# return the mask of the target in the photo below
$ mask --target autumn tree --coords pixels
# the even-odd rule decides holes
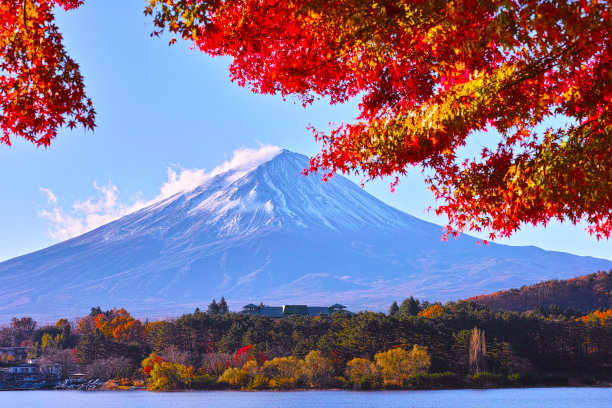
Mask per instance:
[[[346,374],[350,382],[358,388],[368,389],[373,387],[376,383],[379,373],[378,367],[372,361],[362,358],[354,358],[347,363]]]
[[[222,373],[233,364],[234,356],[228,353],[208,353],[203,356],[201,365],[203,370],[207,373],[215,376],[219,376]]]
[[[278,357],[268,361],[263,364],[263,373],[270,379],[270,388],[289,388],[302,383],[306,381],[303,374],[304,361],[292,356],[287,357]]]
[[[486,342],[485,335],[484,331],[474,326],[469,346],[469,359],[470,371],[473,373],[478,373],[482,372],[486,370]]]
[[[10,145],[12,136],[21,137],[39,146],[48,146],[62,125],[72,129],[78,125],[91,130],[95,125],[95,112],[91,101],[85,94],[84,82],[77,63],[67,54],[62,43],[62,37],[55,23],[54,12],[58,10],[57,5],[67,11],[78,7],[84,2],[80,0],[3,0],[0,4],[0,92],[0,143]]]
[[[71,336],[72,332],[72,328],[68,320],[64,318],[60,318],[56,323],[56,327],[62,331],[62,333],[63,337],[67,339]]]
[[[12,338],[13,338],[11,329],[7,327],[3,327],[5,328],[0,328],[0,347],[8,347],[12,346]]]
[[[86,378],[91,379],[101,379],[106,380],[110,379],[130,376],[134,369],[133,362],[128,358],[120,356],[111,356],[113,355],[103,358],[94,360],[84,368],[84,373]]]
[[[250,380],[250,377],[248,372],[241,368],[234,367],[230,367],[224,371],[222,375],[218,378],[218,382],[221,383],[236,387],[246,386]]]
[[[66,378],[70,372],[75,372],[79,368],[71,349],[54,349],[46,352],[40,358],[40,371],[46,374],[52,374],[57,369],[59,369],[61,378]]]
[[[34,332],[35,327],[36,329],[37,322],[30,317],[24,317],[20,319],[14,317],[11,321],[10,326],[12,333],[12,346],[20,346],[22,342],[29,339]]]
[[[426,348],[414,345],[411,351],[407,351],[400,347],[394,348],[384,352],[376,353],[375,358],[376,364],[380,369],[385,384],[397,386],[402,386],[407,378],[412,375],[422,373],[426,373],[431,364],[431,360]]]
[[[443,307],[438,304],[435,304],[428,307],[421,312],[418,313],[418,316],[420,316],[432,319],[432,318],[436,318],[441,316],[444,311]]]
[[[360,97],[360,114],[354,123],[343,124],[327,133],[314,130],[315,138],[323,144],[322,153],[312,158],[308,172],[323,171],[325,179],[335,172],[362,174],[366,180],[406,174],[413,166],[421,168],[433,194],[442,203],[435,212],[449,216],[448,232],[460,230],[490,231],[490,238],[509,236],[525,224],[545,224],[554,219],[576,223],[585,220],[592,235],[607,239],[612,231],[612,169],[611,79],[612,45],[609,0],[569,0],[421,1],[387,0],[379,2],[364,0],[323,1],[211,0],[176,1],[150,0],[145,12],[153,17],[157,35],[165,30],[192,42],[197,48],[213,56],[231,56],[230,78],[253,92],[297,97],[305,106],[322,96],[334,104]],[[473,135],[488,131],[489,140],[477,155],[460,151]]]
[[[312,388],[324,388],[328,386],[333,375],[333,367],[331,362],[329,359],[322,355],[320,351],[312,351],[304,358],[303,371]]]
[[[141,322],[130,315],[125,309],[122,308],[118,309],[114,308],[106,314],[98,314],[94,320],[97,328],[98,329],[107,336],[115,340],[126,343],[143,341],[144,329]]]

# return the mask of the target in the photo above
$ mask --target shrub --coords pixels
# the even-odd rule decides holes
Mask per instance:
[[[346,376],[355,389],[362,389],[364,390],[376,388],[378,384],[379,372],[377,365],[369,360],[361,358],[355,358],[350,361],[347,364]]]
[[[463,384],[461,376],[451,372],[444,372],[446,373],[416,374],[408,378],[406,382],[407,385],[418,389],[460,388]]]
[[[262,375],[256,375],[253,379],[251,383],[249,385],[249,389],[253,389],[256,390],[268,388],[268,385],[270,380],[266,377]]]
[[[269,383],[269,387],[273,389],[290,389],[294,388],[295,382],[296,381],[292,378],[282,377],[278,378],[274,378],[270,379]]]
[[[426,373],[431,364],[431,361],[426,348],[414,345],[411,351],[407,351],[401,348],[394,348],[384,352],[377,353],[375,356],[376,363],[381,371],[385,386],[402,387],[407,379],[412,375],[422,373]]]
[[[150,390],[165,391],[191,388],[198,378],[194,373],[193,367],[187,367],[182,364],[166,362],[162,362],[154,365],[150,372],[150,378],[148,381],[148,386]]]
[[[243,370],[238,368],[231,367],[225,370],[218,380],[219,383],[224,383],[233,387],[245,387],[249,383],[250,377],[247,372]]]
[[[507,376],[500,374],[494,374],[487,372],[483,372],[472,375],[473,386],[480,387],[501,386],[505,386],[509,385],[509,380]]]

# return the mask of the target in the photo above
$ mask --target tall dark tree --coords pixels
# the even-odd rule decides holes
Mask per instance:
[[[207,313],[211,315],[218,315],[220,312],[219,303],[218,305],[215,299],[213,299],[211,303],[208,306]]]
[[[226,301],[223,296],[222,296],[218,305],[220,314],[225,314],[229,313],[229,310],[228,305]]]
[[[100,307],[101,306],[96,306],[98,307],[92,307],[90,312],[90,316],[95,317],[99,315],[104,313]]]
[[[77,355],[81,364],[87,365],[96,360],[105,358],[109,356],[112,349],[112,341],[105,336],[101,332],[97,330],[94,332],[85,333],[81,338],[76,349],[78,350]]]
[[[415,316],[419,314],[420,308],[420,304],[419,300],[415,300],[413,296],[403,301],[399,308],[399,316],[404,318],[410,316]]]
[[[396,301],[395,302],[394,300],[389,309],[388,315],[392,317],[397,317],[399,313],[399,309],[398,305]]]

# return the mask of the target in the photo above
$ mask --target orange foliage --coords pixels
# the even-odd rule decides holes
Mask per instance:
[[[442,306],[435,304],[426,309],[419,313],[418,316],[429,318],[433,318],[440,317],[442,314],[444,310]]]
[[[93,319],[93,327],[87,323],[89,317],[83,318],[79,324],[79,329],[88,329],[92,331],[98,330],[108,337],[118,341],[127,343],[132,342],[136,342],[142,340],[145,331],[141,322],[133,317],[123,308],[119,309],[113,308],[110,312],[97,314]]]
[[[581,320],[585,323],[598,323],[603,326],[612,326],[612,308],[607,310],[603,311],[598,310],[581,317],[581,318],[576,320]]]

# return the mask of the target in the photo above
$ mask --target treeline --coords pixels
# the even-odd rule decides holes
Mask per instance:
[[[612,311],[602,311],[585,316],[537,311],[527,313],[497,312],[471,302],[429,304],[410,298],[398,305],[394,303],[387,314],[368,312],[351,315],[343,313],[314,317],[294,316],[277,319],[228,312],[225,307],[211,306],[206,313],[199,310],[172,320],[141,322],[123,309],[102,310],[97,308],[76,323],[61,319],[56,325],[38,328],[31,318],[13,319],[11,326],[0,331],[0,342],[4,346],[18,343],[27,346],[30,357],[38,357],[43,367],[61,364],[64,374],[79,369],[89,378],[113,379],[123,378],[122,383],[139,380],[156,390],[226,388],[278,389],[297,388],[436,388],[547,384],[562,384],[572,378],[589,384],[597,380],[612,381]]]
[[[469,298],[468,301],[480,304],[496,310],[505,310],[523,312],[537,308],[555,306],[563,310],[571,309],[585,313],[597,310],[606,310],[612,308],[612,270],[607,272],[599,272],[566,280],[552,280],[523,287],[519,289],[512,289]]]

